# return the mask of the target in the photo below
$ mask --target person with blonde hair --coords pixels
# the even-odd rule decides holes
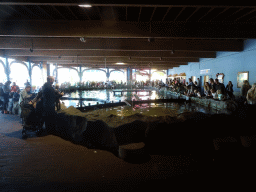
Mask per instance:
[[[207,82],[205,82],[204,89],[204,94],[207,96],[211,96],[211,95],[210,88],[211,90],[209,83]]]
[[[246,102],[246,98],[248,90],[252,87],[251,86],[247,80],[245,80],[244,79],[243,84],[240,91],[241,93],[242,100]]]
[[[256,83],[254,83],[251,88],[251,89],[248,90],[246,98],[247,99],[247,103],[250,104],[255,105],[256,103]]]

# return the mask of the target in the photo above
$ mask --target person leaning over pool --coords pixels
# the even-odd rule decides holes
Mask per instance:
[[[233,85],[231,81],[229,81],[226,87],[226,92],[228,96],[230,99],[234,99],[233,90]]]
[[[209,81],[210,90],[211,89],[217,90],[216,89],[215,87],[216,85],[214,82],[213,78],[210,78]]]
[[[224,96],[226,95],[225,88],[224,84],[220,83],[218,79],[215,79],[215,91],[217,92],[219,89]]]
[[[256,105],[256,83],[254,83],[251,88],[252,89],[248,90],[246,100],[247,98],[247,103],[252,105]]]
[[[242,100],[246,102],[246,98],[248,90],[252,87],[251,86],[247,80],[245,80],[244,79],[243,84],[240,91],[241,92],[241,96]]]
[[[207,97],[211,96],[210,86],[208,82],[205,82],[204,89],[204,93],[206,97]]]

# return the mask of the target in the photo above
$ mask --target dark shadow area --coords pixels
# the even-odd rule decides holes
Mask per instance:
[[[119,146],[134,143],[144,142],[149,156],[133,159],[125,159],[125,161],[132,163],[143,163],[150,160],[150,155],[185,155],[192,154],[195,160],[202,163],[212,162],[212,159],[222,159],[232,157],[236,159],[241,158],[235,154],[246,154],[250,152],[253,147],[249,149],[243,147],[240,140],[240,136],[247,135],[252,135],[256,134],[253,122],[256,107],[251,105],[247,105],[237,102],[237,110],[230,115],[224,114],[215,114],[211,115],[200,112],[186,112],[174,117],[166,117],[166,122],[157,122],[148,123],[138,120],[114,128],[110,127],[104,122],[100,120],[94,121],[88,121],[82,117],[78,117],[70,116],[60,113],[57,116],[57,126],[53,134],[64,139],[91,149],[97,149],[109,151],[118,157]],[[236,142],[228,143],[223,147],[220,150],[216,151],[213,144],[213,139],[218,138],[223,138],[226,137],[231,137],[235,138]],[[18,138],[22,138],[22,134],[19,130],[11,133],[5,134],[6,136]],[[27,138],[37,137],[36,133],[30,133]],[[44,130],[39,136],[45,136],[49,134]]]

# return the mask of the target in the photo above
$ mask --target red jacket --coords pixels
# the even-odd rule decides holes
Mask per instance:
[[[16,85],[12,85],[14,86],[11,86],[11,91],[9,92],[18,92],[16,91],[20,88]]]

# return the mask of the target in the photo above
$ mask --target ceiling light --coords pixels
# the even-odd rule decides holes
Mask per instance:
[[[148,38],[148,42],[154,42],[156,40],[153,38]]]
[[[88,8],[92,7],[92,6],[88,4],[84,4],[82,5],[78,5],[79,7],[83,7]]]
[[[81,37],[80,40],[80,41],[85,43],[86,41],[85,37]]]
[[[122,62],[117,62],[119,63],[115,63],[121,65],[126,64]]]

